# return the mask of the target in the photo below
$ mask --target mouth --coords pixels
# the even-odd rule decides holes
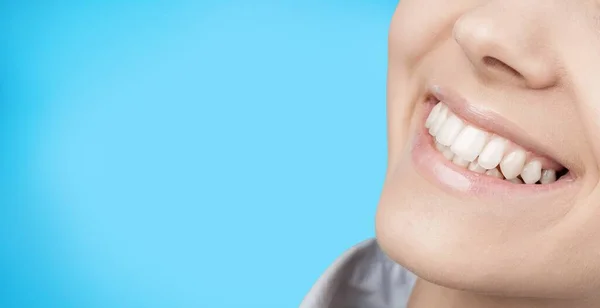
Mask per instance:
[[[538,144],[511,122],[492,112],[476,107],[454,93],[436,86],[432,87],[424,102],[422,116],[412,152],[415,163],[427,176],[448,187],[463,191],[467,190],[482,192],[503,190],[507,192],[553,190],[573,182],[575,178],[569,169],[545,153]]]

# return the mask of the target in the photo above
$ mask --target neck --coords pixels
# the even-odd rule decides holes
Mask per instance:
[[[548,299],[526,298],[516,298],[493,296],[446,288],[433,284],[419,278],[414,287],[408,304],[408,308],[426,308],[430,307],[447,308],[539,308],[562,308],[566,307],[573,308],[587,308],[600,307],[600,298],[592,299]]]

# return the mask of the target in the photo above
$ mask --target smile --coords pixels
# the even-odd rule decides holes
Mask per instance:
[[[551,160],[527,151],[518,145],[502,137],[478,128],[455,115],[444,102],[438,101],[430,112],[424,125],[428,132],[435,140],[435,148],[448,160],[456,165],[467,169],[473,172],[490,176],[517,184],[549,184],[556,181],[557,177],[565,174],[566,169],[555,162]]]
[[[574,178],[568,169],[552,158],[537,151],[531,145],[535,143],[518,132],[509,122],[497,115],[488,115],[454,94],[437,91],[435,89],[423,105],[421,119],[412,151],[413,161],[424,176],[445,186],[462,191],[491,192],[496,193],[501,190],[509,194],[515,192],[536,192],[553,190],[573,182]]]

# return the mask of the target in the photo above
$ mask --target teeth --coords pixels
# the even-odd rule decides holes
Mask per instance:
[[[556,171],[551,169],[546,169],[542,171],[542,173],[540,181],[541,184],[547,184],[552,183],[556,181]]]
[[[485,174],[491,176],[501,179],[505,179],[504,178],[501,172],[497,169],[492,169],[487,171],[486,170]]]
[[[468,167],[468,169],[474,172],[479,173],[481,174],[486,172],[486,169],[482,167],[477,163],[475,162],[471,162]]]
[[[521,148],[517,148],[506,154],[510,141],[498,136],[490,137],[489,133],[469,125],[452,113],[444,103],[440,102],[434,106],[425,122],[425,126],[435,141],[435,148],[448,160],[454,164],[474,172],[502,179],[518,184],[532,184],[536,183],[547,184],[557,181],[556,170],[548,169],[542,169],[541,161],[534,159],[526,163],[527,153]]]
[[[442,152],[443,155],[446,159],[451,160],[453,159],[454,155],[454,153],[447,148],[447,149]]]
[[[453,158],[452,162],[457,165],[462,167],[466,167],[471,163],[468,161],[463,159],[459,156],[455,155]]]
[[[437,103],[432,109],[426,121],[425,126],[425,127],[429,129],[436,119],[440,109],[441,109],[443,105],[442,103]]]
[[[465,125],[464,125],[463,121],[453,114],[450,114],[445,122],[441,128],[437,133],[436,140],[440,143],[446,146],[451,146],[459,134],[463,129]]]
[[[443,145],[438,142],[436,142],[435,145],[436,149],[441,152],[443,152],[449,147],[447,147]]]
[[[523,184],[523,181],[517,177],[518,178],[516,178],[509,180],[508,181],[515,184]]]
[[[511,179],[515,178],[520,174],[523,169],[526,157],[526,153],[522,150],[515,150],[509,154],[502,160],[500,164],[500,168],[503,174],[506,179]]]
[[[522,172],[521,173],[521,177],[526,184],[533,184],[540,180],[541,178],[541,169],[542,165],[540,161],[534,160],[532,160],[525,165]]]
[[[446,120],[448,115],[448,108],[445,104],[438,103],[438,105],[442,105],[441,106],[436,117],[434,121],[433,120],[431,126],[429,129],[429,133],[433,136],[435,137],[440,129],[442,127]]]
[[[485,146],[478,158],[478,164],[486,169],[492,169],[496,168],[502,159],[507,144],[507,140],[499,137],[495,137]]]
[[[436,149],[442,153],[445,158],[449,160],[453,160],[454,155],[455,154],[450,151],[449,147],[443,145],[438,142],[436,142],[435,145]]]
[[[462,158],[470,162],[475,160],[482,150],[486,143],[487,137],[487,133],[468,125],[461,131],[454,142],[451,147],[451,151]]]

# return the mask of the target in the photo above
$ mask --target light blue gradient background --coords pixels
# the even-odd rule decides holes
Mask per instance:
[[[320,274],[342,251],[374,234],[374,215],[385,171],[386,153],[385,90],[388,23],[397,2],[388,0],[318,1],[262,1],[135,1],[38,3],[17,1],[0,3],[0,307],[296,307]]]

